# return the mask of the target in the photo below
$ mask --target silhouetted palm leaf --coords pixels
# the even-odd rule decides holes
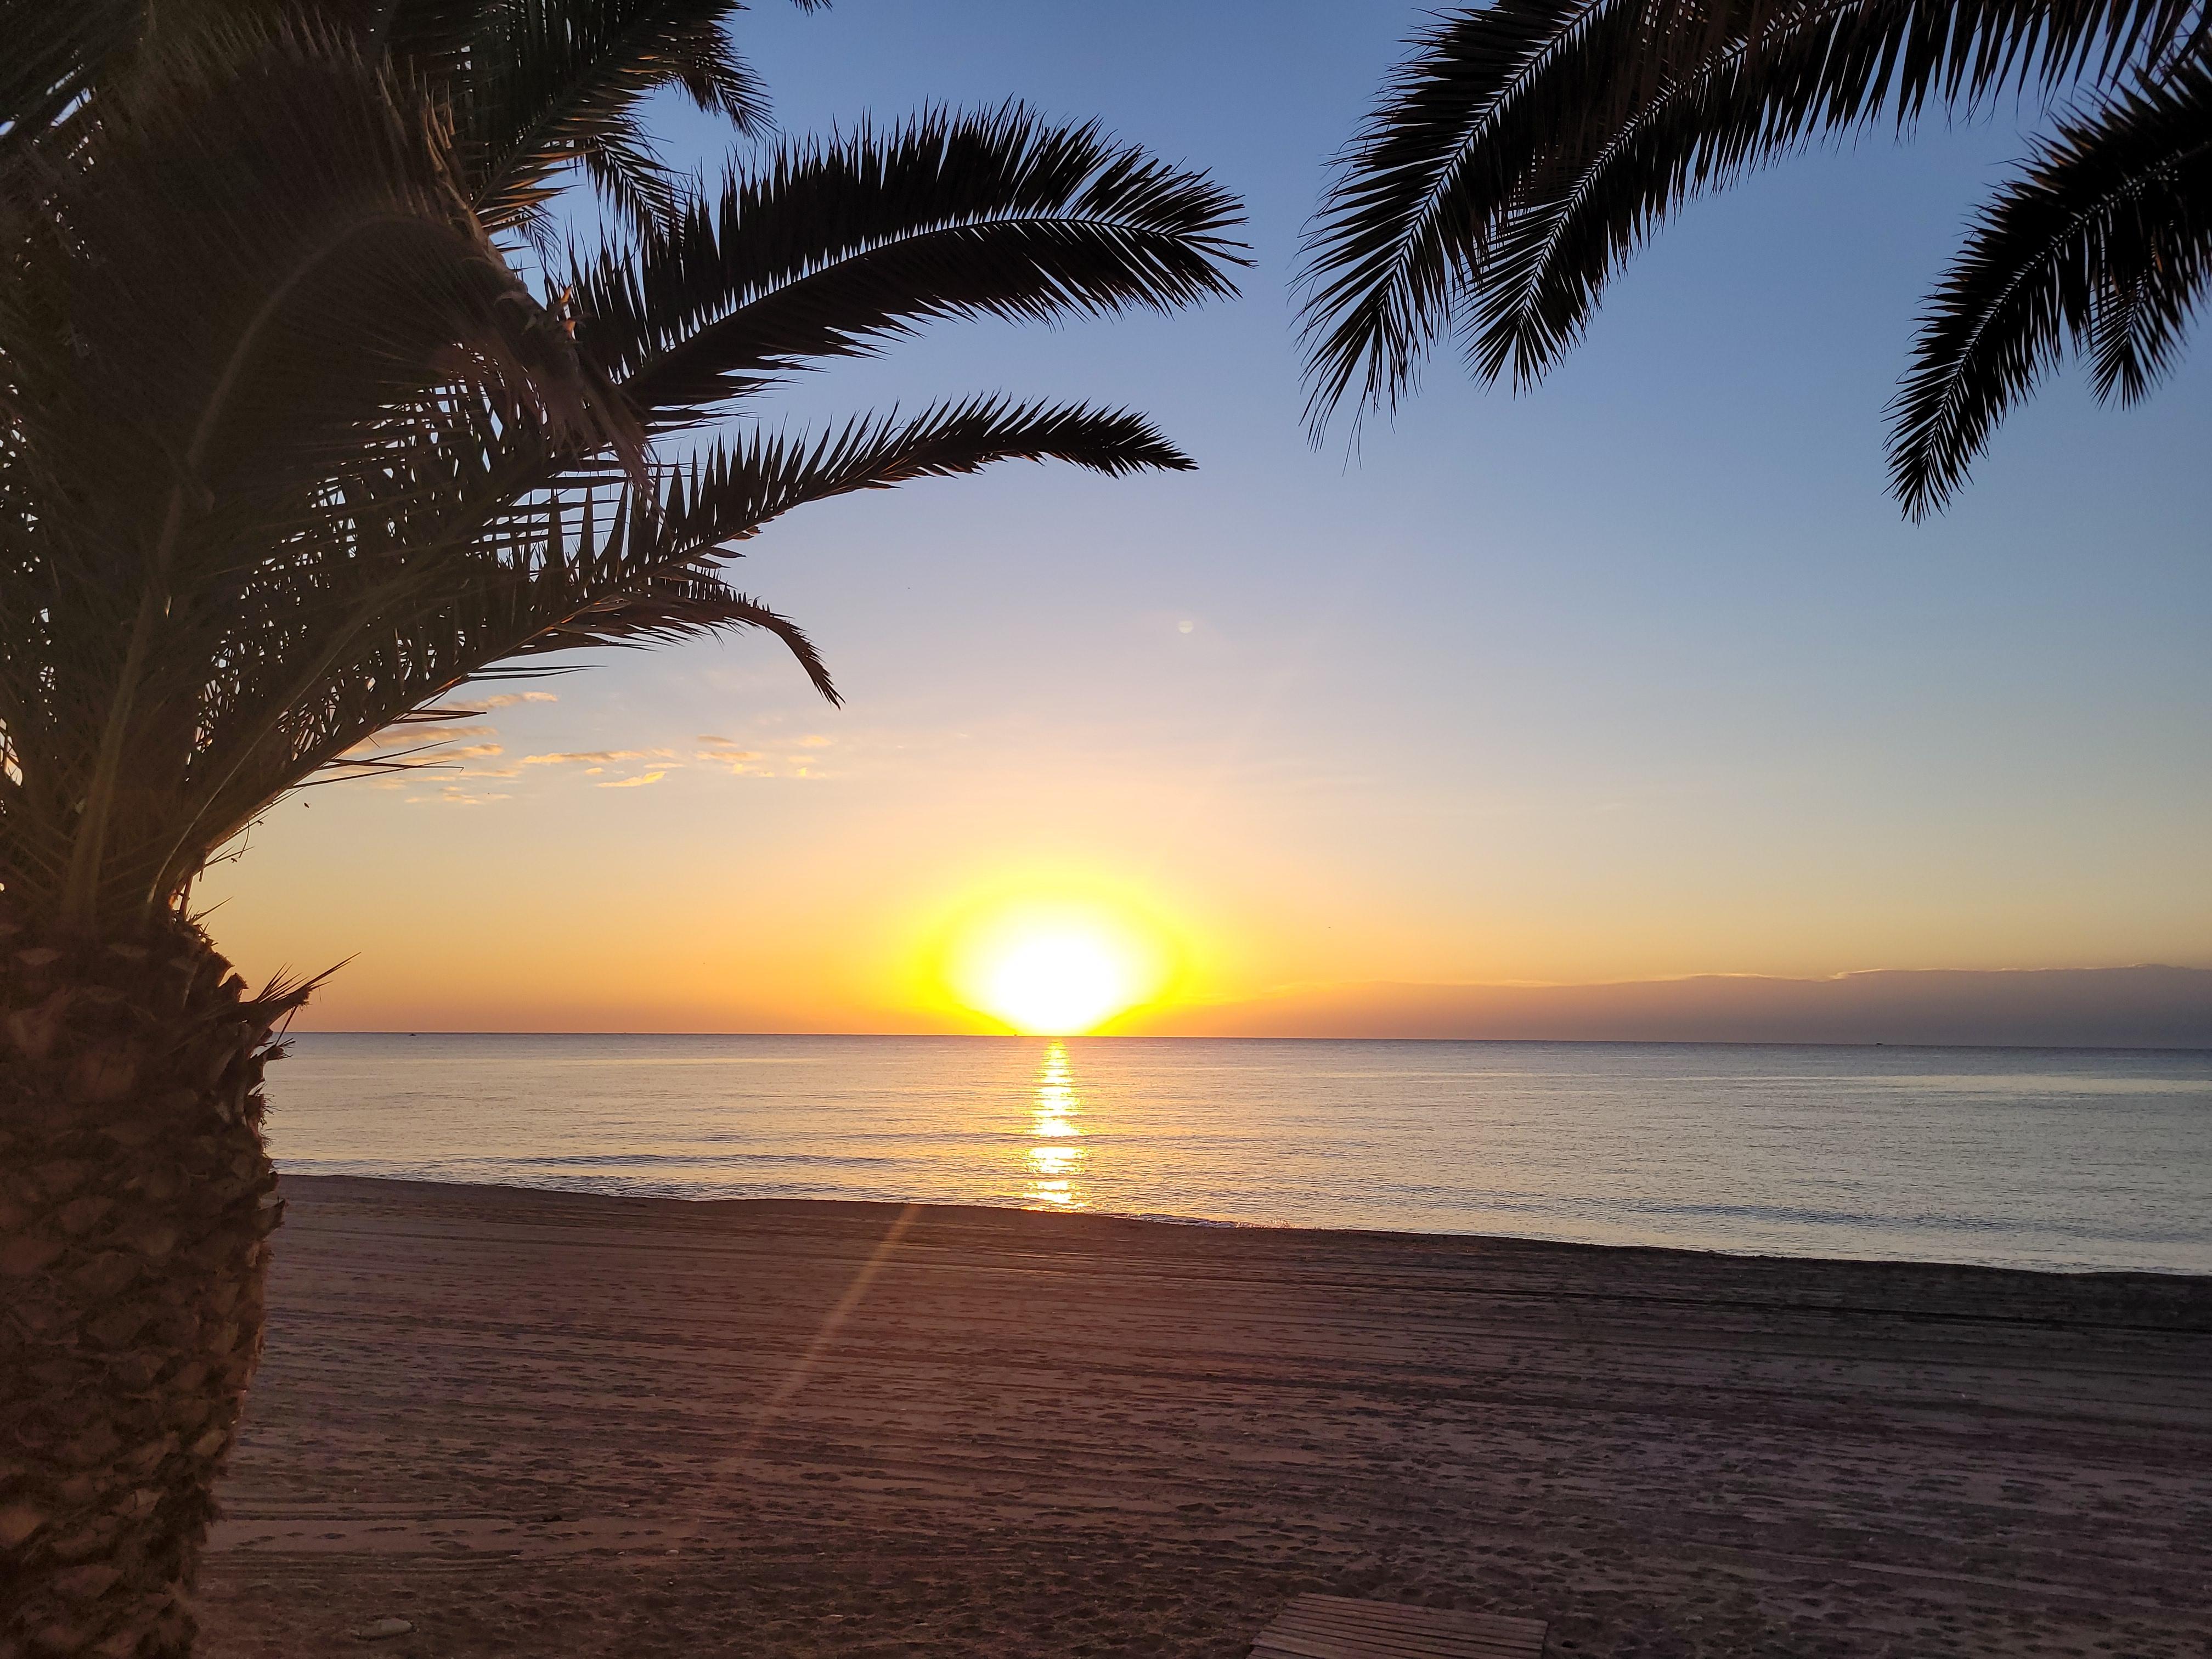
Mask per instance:
[[[617,516],[620,531],[596,550],[599,559],[646,574],[593,582],[618,591],[555,622],[532,619],[520,654],[657,641],[700,633],[757,627],[786,642],[825,699],[841,702],[825,664],[795,624],[728,586],[706,565],[795,507],[861,490],[887,489],[922,477],[965,475],[1006,459],[1060,460],[1114,476],[1145,469],[1187,470],[1193,465],[1143,419],[1127,411],[1015,404],[993,397],[933,410],[908,422],[892,415],[855,422],[809,442],[756,434],[736,447],[720,445],[669,476],[656,508]]]
[[[137,46],[143,21],[144,0],[76,0],[71,3],[15,3],[0,13],[7,45],[0,55],[0,167],[41,140],[114,64]]]
[[[287,664],[295,653],[270,638],[289,630],[320,646],[313,717],[301,720],[302,696],[289,681],[240,672],[242,696],[210,721],[203,775],[222,787],[193,804],[194,817],[235,826],[263,808],[266,795],[250,783],[272,757],[243,768],[223,763],[237,732],[251,745],[275,742],[270,711],[291,711],[291,746],[273,757],[277,766],[298,774],[334,760],[415,709],[503,661],[595,646],[633,644],[746,627],[767,629],[790,647],[823,696],[836,699],[826,667],[795,627],[716,577],[711,563],[793,508],[849,493],[969,472],[1004,459],[1059,459],[1114,476],[1143,469],[1187,470],[1190,461],[1133,414],[978,398],[903,420],[894,415],[854,422],[811,441],[756,434],[658,472],[643,492],[615,473],[570,471],[573,489],[517,501],[490,521],[479,520],[482,496],[468,489],[401,491],[416,507],[403,541],[424,553],[375,564],[339,556],[315,562],[312,584],[294,567],[290,613],[260,633],[258,663]],[[441,478],[452,469],[433,460],[421,472]],[[364,516],[383,523],[393,509],[383,505]]]
[[[810,441],[755,433],[736,445],[718,444],[672,476],[653,519],[669,556],[685,556],[741,541],[794,507],[860,490],[884,489],[921,478],[964,475],[1005,459],[1060,460],[1114,477],[1144,470],[1188,470],[1193,464],[1146,420],[1127,410],[1102,410],[1078,406],[1021,405],[1002,398],[977,398],[902,421],[896,414],[853,422]]]
[[[2097,395],[2132,403],[2171,369],[2184,328],[2212,276],[2212,64],[2187,63],[2161,84],[2111,99],[2084,118],[2068,122],[1978,218],[1964,252],[1945,277],[1921,329],[1912,367],[1899,398],[1891,465],[1895,490],[1916,518],[1943,505],[2003,412],[2055,364],[2069,339],[2088,358]]]
[[[1095,127],[1058,128],[1012,105],[988,116],[933,112],[883,136],[864,123],[849,138],[787,148],[759,173],[729,178],[716,200],[697,200],[665,229],[631,250],[611,250],[573,277],[580,337],[654,422],[678,422],[818,359],[863,353],[933,317],[987,315],[1024,321],[1181,305],[1232,290],[1223,267],[1238,262],[1224,233],[1237,220],[1235,202],[1201,177],[1108,142]]]
[[[701,107],[726,115],[742,132],[764,130],[768,110],[760,87],[723,38],[722,24],[741,7],[740,0],[526,0],[484,9],[471,40],[469,67],[448,83],[457,105],[472,197],[487,225],[495,229],[538,228],[565,167],[589,158],[596,181],[644,228],[674,211],[683,192],[657,156],[641,122],[638,106],[653,90],[672,84],[683,88]]]
[[[132,795],[149,801],[191,757],[191,711],[212,665],[185,644],[204,607],[235,599],[233,572],[257,558],[288,563],[344,509],[337,501],[395,423],[435,417],[436,402],[472,386],[506,428],[540,433],[550,447],[643,454],[625,407],[482,239],[428,126],[402,118],[380,75],[338,35],[289,24],[199,35],[104,98],[96,143],[48,169],[37,216],[12,215],[16,266],[0,307],[0,378],[9,398],[0,619],[9,659],[0,702],[13,762],[53,811],[20,818],[68,839],[75,901],[89,905]]]
[[[560,652],[753,627],[781,638],[825,695],[835,695],[818,654],[788,620],[726,582],[716,564],[781,513],[829,496],[1024,458],[1062,459],[1109,473],[1189,464],[1133,414],[987,398],[846,424],[813,440],[740,432],[681,465],[651,459],[641,425],[703,411],[804,362],[869,349],[936,315],[1037,318],[1182,304],[1227,289],[1234,205],[1205,182],[1079,129],[1053,129],[1023,113],[926,117],[892,133],[795,149],[594,264],[557,311],[525,290],[474,211],[477,172],[443,137],[429,68],[459,40],[471,75],[481,13],[406,1],[370,21],[267,21],[163,35],[79,100],[76,128],[28,151],[0,197],[0,884],[20,899],[85,916],[125,915],[173,902],[214,850],[289,787],[475,678]],[[379,39],[408,42],[409,66],[373,57]]]
[[[0,163],[160,38],[189,39],[207,28],[280,20],[348,29],[365,52],[438,104],[458,139],[461,183],[488,228],[544,238],[544,209],[577,166],[627,221],[643,228],[677,210],[686,188],[662,163],[640,120],[641,104],[653,91],[673,85],[744,133],[767,131],[768,102],[755,75],[730,46],[725,27],[744,0],[0,0],[0,37],[9,43],[0,76]],[[794,0],[810,10],[824,0]]]
[[[1368,408],[1389,406],[1409,389],[1421,359],[1442,335],[1458,335],[1478,380],[1536,380],[1580,338],[1607,280],[1661,220],[1686,200],[1822,136],[1885,120],[1908,125],[1933,101],[1972,109],[2000,94],[2164,70],[2201,49],[2206,13],[2201,0],[1960,0],[1948,7],[1893,0],[1506,0],[1446,19],[1420,38],[1352,147],[1306,243],[1304,321],[1310,349],[1309,417],[1316,434],[1347,395]]]

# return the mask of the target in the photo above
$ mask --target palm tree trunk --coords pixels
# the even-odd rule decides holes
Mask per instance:
[[[268,1242],[283,1211],[261,1133],[261,1080],[272,1022],[297,1006],[304,993],[250,1001],[240,981],[196,928],[172,919],[88,942],[0,910],[0,1659],[91,1655],[104,1659],[182,1659],[197,1632],[190,1598],[218,1474],[236,1436],[246,1389],[261,1350]]]

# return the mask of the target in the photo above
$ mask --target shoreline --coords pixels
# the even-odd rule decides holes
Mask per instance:
[[[2031,1636],[2054,1650],[2197,1655],[2212,1617],[2212,1506],[2196,1473],[2212,1461],[2212,1279],[1724,1255],[1470,1236],[1206,1226],[970,1206],[635,1198],[349,1177],[286,1176],[268,1349],[205,1571],[210,1655],[265,1659],[337,1648],[352,1626],[395,1613],[417,1628],[378,1652],[456,1659],[517,1650],[596,1659],[687,1654],[1238,1654],[1284,1600],[1313,1590],[1548,1619],[1554,1655],[2006,1655]]]
[[[1324,1225],[1170,1213],[888,1198],[858,1199],[614,1190],[586,1186],[549,1187],[525,1182],[452,1179],[427,1176],[294,1170],[278,1159],[281,1179],[290,1182],[354,1181],[489,1192],[542,1193],[554,1195],[696,1205],[790,1204],[832,1206],[895,1211],[910,1205],[933,1210],[1069,1215],[1182,1227],[1395,1239],[1517,1243],[1607,1251],[1648,1251],[1657,1255],[1760,1261],[1916,1267],[2047,1276],[2060,1279],[2138,1279],[2212,1284],[2212,1270],[2196,1272],[2183,1268],[2022,1266],[2014,1264],[1897,1255],[1828,1255],[1670,1245],[1618,1243],[1544,1233],[1459,1231]]]

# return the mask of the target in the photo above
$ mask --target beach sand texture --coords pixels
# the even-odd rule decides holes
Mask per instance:
[[[477,1656],[1239,1654],[1289,1596],[1309,1590],[1548,1619],[1552,1655],[2195,1655],[2212,1646],[2212,1280],[1731,1258],[1483,1239],[1198,1227],[1025,1212],[776,1201],[702,1204],[355,1179],[290,1178],[267,1353],[204,1575],[209,1654],[221,1659],[473,1659]],[[372,1646],[345,1632],[387,1614],[415,1629]]]

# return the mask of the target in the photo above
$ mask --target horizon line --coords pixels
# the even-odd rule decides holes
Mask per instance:
[[[278,1041],[325,1036],[530,1037],[675,1037],[939,1041],[1213,1042],[1266,1042],[1418,1043],[1474,1045],[1831,1048],[1922,1050],[1984,1050],[2024,1053],[2139,1053],[2212,1054],[2212,1044],[2033,1043],[1728,1039],[1408,1036],[1353,1036],[1319,1034],[1168,1034],[1097,1031],[1077,1033],[742,1030],[662,1030],[398,1028],[398,1027],[335,1029],[292,1032]]]

